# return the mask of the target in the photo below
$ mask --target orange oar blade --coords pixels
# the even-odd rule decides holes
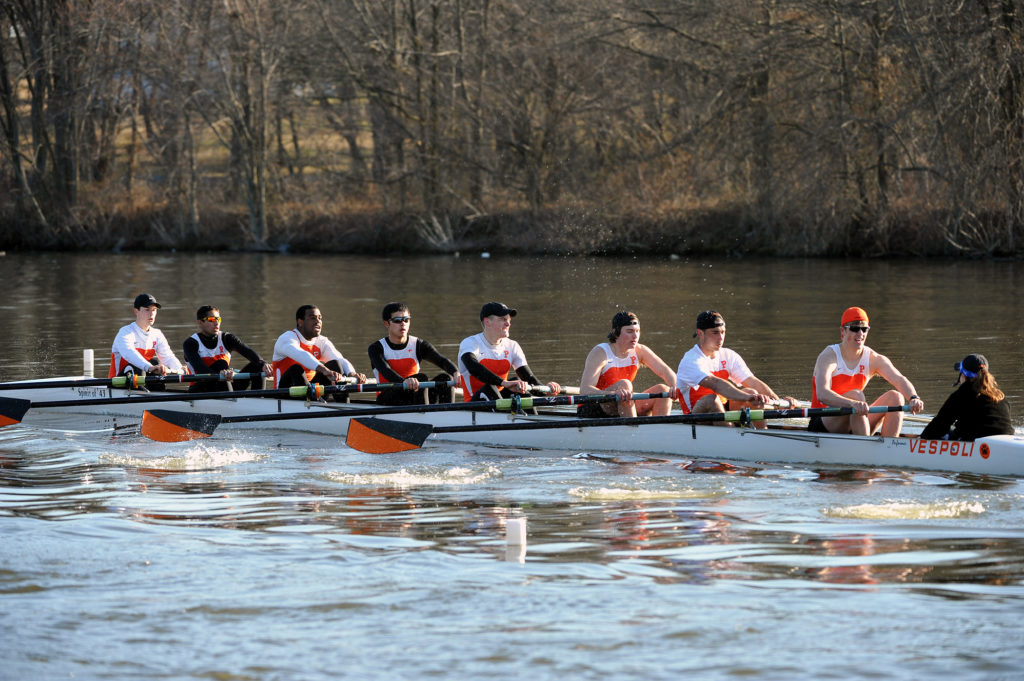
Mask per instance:
[[[193,413],[159,409],[144,411],[141,429],[142,434],[149,439],[162,442],[179,442],[210,437],[223,418],[217,414]]]
[[[17,424],[20,423],[25,414],[32,405],[31,401],[17,398],[0,398],[0,427]]]
[[[353,418],[348,425],[346,444],[354,449],[368,453],[395,453],[419,448],[433,430],[432,425],[376,418]]]

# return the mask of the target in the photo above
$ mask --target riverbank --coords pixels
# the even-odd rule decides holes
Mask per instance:
[[[904,217],[885,225],[864,226],[854,219],[812,223],[802,220],[758,223],[742,208],[641,215],[608,215],[575,208],[553,209],[541,212],[518,211],[478,216],[433,216],[370,210],[341,213],[304,212],[272,217],[267,238],[258,242],[250,236],[247,213],[210,207],[194,228],[168,210],[152,209],[83,216],[59,226],[29,225],[11,218],[0,218],[0,248],[11,251],[30,250],[116,252],[172,249],[179,251],[229,251],[360,254],[485,252],[532,255],[547,254],[586,255],[690,255],[834,257],[920,256],[943,257],[1020,257],[1024,234],[1020,225],[1009,225],[999,216],[974,216],[969,228],[950,214],[938,213]]]

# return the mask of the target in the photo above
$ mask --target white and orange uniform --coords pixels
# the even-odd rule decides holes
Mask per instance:
[[[383,358],[392,369],[404,379],[419,373],[420,369],[417,353],[418,338],[410,335],[404,348],[394,349],[383,338],[378,341],[383,349]],[[373,372],[378,383],[389,382],[382,378],[376,367]]]
[[[870,358],[873,354],[870,348],[864,345],[860,357],[852,367],[847,364],[842,355],[840,344],[828,345],[835,353],[837,365],[830,379],[830,388],[835,392],[842,395],[852,390],[864,390],[871,377]],[[828,406],[818,399],[815,381],[812,376],[812,408],[823,408]]]
[[[598,345],[606,354],[606,362],[601,373],[598,378],[596,388],[601,391],[621,379],[626,379],[632,382],[638,373],[639,361],[635,349],[630,348],[625,357],[617,357],[610,344],[606,342]]]
[[[729,380],[739,385],[753,375],[741,357],[729,348],[721,348],[714,357],[707,357],[697,344],[683,356],[676,373],[677,377],[676,386],[679,392],[680,405],[683,413],[690,413],[697,401],[707,394],[715,394],[712,390],[699,385],[702,380],[712,375]],[[726,398],[719,396],[723,404],[727,402]]]
[[[231,354],[225,347],[224,343],[223,332],[218,332],[216,345],[212,348],[207,347],[200,338],[198,332],[190,337],[195,340],[198,346],[198,354],[204,365],[201,367],[194,366],[190,363],[187,364],[191,372],[195,374],[204,373],[214,363],[219,360],[223,360],[230,366],[231,358]]]
[[[149,360],[155,357],[172,372],[181,372],[183,367],[171,349],[163,333],[152,326],[148,331],[144,331],[135,321],[119,330],[112,345],[111,362],[107,377],[117,377],[129,365],[134,366],[138,373],[144,374],[153,366]]]
[[[327,337],[320,335],[311,340],[306,340],[297,329],[291,329],[280,336],[275,343],[272,360],[275,384],[279,384],[282,376],[288,369],[297,364],[304,368],[307,380],[312,380],[320,363],[324,363],[334,360],[338,361],[344,375],[356,373],[355,367],[346,359],[341,354]]]
[[[482,332],[461,341],[458,353],[459,384],[462,389],[465,401],[470,401],[474,393],[486,384],[471,375],[462,359],[463,354],[472,353],[485,368],[503,379],[507,379],[510,371],[527,364],[525,355],[517,342],[506,337],[500,338],[497,344],[491,345]]]

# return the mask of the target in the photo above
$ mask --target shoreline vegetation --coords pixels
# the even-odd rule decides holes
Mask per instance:
[[[981,0],[951,7],[947,1],[839,3],[816,0],[723,0],[713,3],[611,0],[294,0],[168,0],[162,3],[17,1],[0,4],[0,250],[134,250],[407,253],[493,252],[526,254],[1021,257],[1024,244],[1024,0]]]
[[[347,214],[283,217],[275,221],[271,235],[261,243],[250,238],[246,214],[210,209],[204,222],[191,228],[182,226],[168,211],[118,213],[95,216],[91,222],[46,229],[0,218],[0,248],[10,251],[63,251],[122,252],[163,250],[194,251],[424,255],[479,252],[526,255],[671,256],[883,257],[1020,257],[1021,250],[1010,245],[1024,242],[1018,228],[1002,232],[995,224],[986,230],[985,247],[963,247],[950,242],[944,226],[949,216],[935,216],[893,224],[884,232],[853,224],[834,228],[755,224],[740,211],[673,216],[596,216],[572,210],[510,213],[474,217],[448,216],[442,218],[363,211]],[[806,247],[808,239],[820,244],[816,249]]]

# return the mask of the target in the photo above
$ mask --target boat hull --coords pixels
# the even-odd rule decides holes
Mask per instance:
[[[448,443],[581,452],[641,453],[693,459],[712,459],[744,462],[917,469],[993,475],[1024,476],[1024,436],[995,436],[968,442],[922,440],[915,437],[886,438],[812,433],[794,426],[762,429],[683,424],[657,424],[572,427],[526,430],[521,424],[551,421],[565,423],[572,416],[530,416],[468,411],[438,411],[380,416],[391,419],[430,424],[436,428],[463,428],[503,425],[511,428],[478,432],[432,433],[425,445]],[[246,397],[233,399],[189,400],[72,406],[29,410],[24,419],[25,423],[55,414],[86,414],[140,418],[146,409],[160,408],[186,412],[209,412],[225,417],[270,414],[295,414],[295,419],[222,424],[217,430],[226,437],[245,429],[285,429],[344,437],[352,416],[375,416],[373,404],[353,404],[360,412],[340,416],[338,407],[301,401]],[[1,396],[35,401],[84,400],[129,396],[128,391],[94,387],[8,390]],[[308,419],[309,414],[328,412],[338,416]]]

